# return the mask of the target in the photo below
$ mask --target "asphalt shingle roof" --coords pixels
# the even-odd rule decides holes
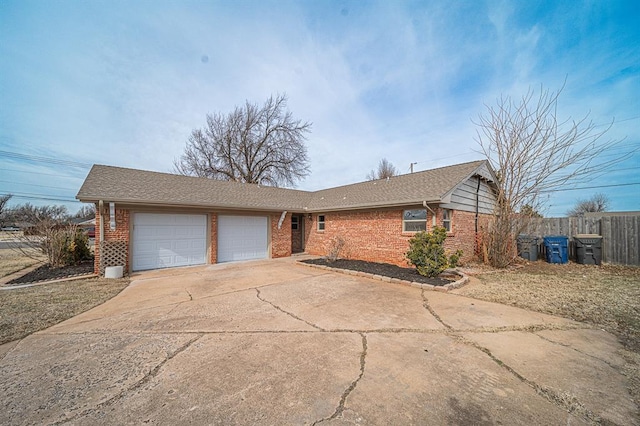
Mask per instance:
[[[477,161],[398,176],[387,179],[364,182],[312,192],[282,188],[268,187],[244,183],[224,181],[101,165],[93,166],[77,195],[78,200],[88,202],[106,201],[131,204],[184,206],[195,207],[213,207],[229,209],[281,211],[322,211],[419,204],[425,201],[436,202],[477,171],[486,161]]]

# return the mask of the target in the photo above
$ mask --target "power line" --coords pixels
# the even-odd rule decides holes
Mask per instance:
[[[20,185],[38,187],[56,189],[67,190],[72,191],[76,190],[73,188],[67,188],[51,186],[32,184],[17,182],[0,180],[0,183],[8,183]]]
[[[633,183],[615,184],[607,185],[603,185],[586,187],[572,188],[561,189],[557,189],[545,190],[539,192],[541,193],[546,193],[559,192],[590,189],[602,188],[617,187],[637,185],[640,185],[640,182],[635,182]]]
[[[42,175],[49,176],[54,176],[69,179],[82,179],[82,177],[69,176],[58,174],[47,173],[35,172],[26,170],[10,169],[6,169],[6,168],[2,171],[7,171],[23,173]]]
[[[23,192],[13,193],[5,191],[0,191],[1,194],[8,195],[10,194],[14,197],[19,198],[23,198],[27,197],[37,199],[52,199],[58,201],[72,202],[76,202],[77,200],[69,198],[64,198],[63,199],[64,195],[58,195],[42,194]]]
[[[34,196],[18,195],[12,194],[12,198],[23,199],[33,200],[50,201],[56,201],[70,203],[81,203],[80,201],[76,200],[65,199],[52,197],[38,197]]]
[[[69,160],[65,160],[47,157],[37,156],[24,154],[13,152],[8,151],[0,150],[0,156],[2,156],[15,159],[19,159],[36,162],[40,162],[53,164],[60,165],[83,168],[90,168],[92,164],[73,161]]]
[[[412,163],[415,164],[419,164],[427,162],[433,162],[441,160],[459,157],[468,155],[473,154],[478,154],[477,152],[473,151],[468,151],[468,152],[452,155],[450,156],[437,158],[433,159],[423,160],[415,162]]]
[[[475,151],[468,151],[462,153],[449,156],[432,159],[422,160],[413,163],[415,164],[419,164],[427,162],[433,162],[446,159],[455,158],[467,155],[474,154],[480,154]],[[634,147],[639,144],[634,142],[629,144],[622,144],[618,145],[616,144],[608,149],[619,148],[626,148],[630,146]],[[628,121],[640,119],[640,116],[636,116],[618,120],[614,120],[613,123],[614,124],[620,123]],[[606,123],[604,124],[593,125],[596,127],[607,126],[612,123]]]

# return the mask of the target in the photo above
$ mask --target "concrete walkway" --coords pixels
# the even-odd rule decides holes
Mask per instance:
[[[293,424],[378,424],[465,425],[515,424],[580,425],[602,420],[621,425],[639,425],[638,409],[628,394],[619,344],[612,335],[580,323],[492,303],[296,265],[292,258],[149,272],[135,275],[129,287],[111,301],[58,325],[0,348],[0,424]]]

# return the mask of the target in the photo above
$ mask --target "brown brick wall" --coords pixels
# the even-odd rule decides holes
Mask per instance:
[[[408,241],[413,234],[402,232],[402,218],[403,210],[371,210],[367,211],[333,212],[325,213],[325,231],[317,231],[317,214],[313,214],[310,221],[307,214],[301,216],[301,226],[304,220],[305,242],[305,251],[311,254],[323,256],[328,254],[335,239],[339,237],[346,243],[340,253],[341,257],[390,263],[402,266],[408,265],[404,256],[408,248]],[[458,249],[464,250],[463,260],[468,261],[475,256],[475,213],[459,211],[452,211],[452,232],[448,234],[444,249],[451,253]],[[271,258],[287,257],[292,254],[292,246],[291,213],[287,214],[280,229],[278,229],[279,213],[268,214],[270,220]],[[109,227],[109,213],[107,204],[104,217],[105,229],[105,241],[126,241],[129,251],[131,213],[129,209],[116,208],[116,229],[112,231]],[[209,260],[212,264],[217,262],[217,213],[210,213],[210,255]],[[97,208],[96,223],[96,237],[94,270],[99,272],[100,248],[100,213]],[[442,208],[436,211],[436,225],[442,226]],[[429,211],[427,221],[427,229],[432,230],[432,217]],[[481,223],[486,222],[488,215],[481,215]],[[128,262],[125,271],[130,270]]]
[[[450,254],[458,250],[463,250],[462,261],[468,261],[474,258],[475,252],[475,213],[456,210],[451,210],[451,232],[447,233],[447,238],[444,245],[446,253]],[[437,209],[436,221],[438,226],[443,226],[443,216],[442,209]]]
[[[116,226],[115,230],[110,230],[110,216],[108,204],[104,204],[104,235],[105,241],[127,241],[127,262],[125,266],[125,274],[129,269],[129,258],[130,220],[130,210],[126,209],[119,209],[116,203],[115,215],[116,221]],[[101,212],[96,204],[95,254],[94,267],[94,273],[99,273],[100,251],[100,220]]]
[[[347,258],[383,262],[406,266],[404,255],[408,248],[408,241],[412,234],[402,232],[402,210],[373,210],[367,211],[333,212],[325,213],[325,231],[317,231],[318,214],[313,214],[311,221],[307,220],[306,224],[308,235],[304,250],[310,254],[324,256],[328,254],[331,249],[332,243],[336,238],[343,238],[345,245],[339,256]]]
[[[291,213],[288,213],[283,221],[280,229],[278,229],[278,224],[281,214],[270,214],[271,232],[271,257],[274,258],[286,257],[291,256]]]
[[[343,239],[345,244],[340,257],[370,261],[385,262],[407,267],[405,254],[408,249],[408,242],[413,234],[402,232],[402,218],[403,210],[373,210],[367,211],[332,212],[325,213],[325,231],[317,231],[318,214],[313,214],[311,220],[306,220],[305,226],[307,237],[305,251],[312,255],[326,256],[331,249],[333,241],[339,237]],[[445,246],[446,253],[452,253],[458,249],[463,250],[463,261],[467,261],[473,258],[475,254],[475,214],[461,211],[452,211],[452,231],[448,234]],[[442,227],[442,209],[437,209],[436,214],[436,224]],[[428,211],[427,224],[427,230],[431,231],[433,222],[432,214]]]

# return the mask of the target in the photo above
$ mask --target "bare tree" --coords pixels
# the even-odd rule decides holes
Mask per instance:
[[[370,180],[384,179],[398,175],[398,171],[394,165],[385,158],[382,158],[379,163],[377,170],[371,170],[369,174],[366,177],[367,180],[372,181]]]
[[[575,206],[567,212],[567,216],[577,216],[582,215],[589,212],[603,212],[607,210],[609,205],[610,201],[607,195],[600,193],[595,193],[591,198],[577,201]]]
[[[83,219],[86,220],[94,218],[96,214],[96,208],[95,204],[86,204],[81,207],[75,215],[74,217],[79,219]]]
[[[586,116],[578,120],[569,119],[563,120],[558,117],[558,99],[563,87],[554,93],[541,87],[538,93],[531,89],[520,100],[500,96],[495,107],[486,105],[486,113],[480,115],[477,123],[477,140],[482,151],[498,175],[497,190],[497,204],[484,239],[485,259],[495,267],[507,267],[516,257],[515,237],[527,227],[531,215],[518,213],[527,205],[530,212],[538,211],[543,203],[545,194],[561,187],[569,187],[589,181],[607,171],[613,165],[629,157],[634,152],[627,152],[620,155],[604,156],[600,155],[622,142],[613,140],[603,141],[603,137],[611,127],[613,123],[599,130]]]
[[[69,219],[68,209],[63,205],[39,206],[37,207],[29,203],[25,203],[25,204],[17,206],[6,213],[8,219],[14,222],[19,222],[35,224],[44,221],[53,222],[59,224],[65,222]]]
[[[4,225],[5,211],[8,201],[12,198],[12,194],[6,194],[2,196],[0,196],[0,226]]]
[[[21,233],[17,234],[13,240],[8,243],[9,248],[33,259],[40,260],[40,253],[46,255],[49,263],[55,267],[63,266],[68,259],[70,241],[74,240],[78,231],[76,226],[68,224],[69,218],[67,208],[61,205],[41,206],[36,207],[29,203],[25,203],[5,212],[7,220],[24,226],[28,224]],[[80,249],[80,245],[75,245]]]
[[[542,214],[528,204],[526,204],[521,207],[520,211],[520,215],[524,215],[529,218],[542,218],[543,216]]]
[[[287,95],[270,96],[262,106],[246,101],[244,106],[235,108],[230,114],[207,114],[207,124],[203,129],[193,129],[181,158],[174,161],[174,168],[177,173],[223,180],[262,184],[273,186],[286,185],[294,185],[296,181],[308,175],[309,171],[307,152],[304,142],[311,127],[310,123],[294,119],[291,113],[286,110]]]

